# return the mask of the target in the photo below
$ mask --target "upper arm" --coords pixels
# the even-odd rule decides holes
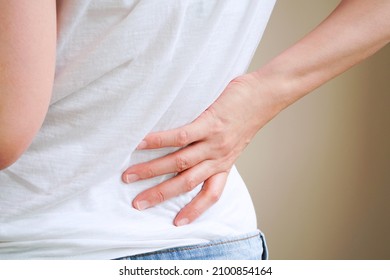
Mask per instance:
[[[0,0],[0,170],[13,163],[27,149],[35,135],[41,126],[47,111],[51,95],[54,77],[55,65],[56,33],[56,0],[42,0],[38,2],[29,0]]]

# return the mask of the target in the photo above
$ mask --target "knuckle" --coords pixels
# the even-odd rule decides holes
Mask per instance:
[[[256,78],[254,76],[248,75],[240,75],[231,80],[227,87],[231,87],[233,86],[238,87],[242,87],[246,88],[250,86],[256,82]]]
[[[185,180],[184,185],[187,192],[192,191],[197,185],[196,180],[195,182],[194,178],[190,177],[186,177]]]
[[[156,174],[154,170],[152,168],[148,167],[149,168],[146,168],[144,172],[144,176],[142,177],[147,178],[151,178],[156,176]]]
[[[214,122],[211,126],[211,131],[214,136],[219,136],[223,135],[224,131],[224,123],[223,125],[221,121],[218,121]]]
[[[177,135],[176,142],[178,146],[184,146],[188,144],[189,138],[188,132],[185,130],[181,130]]]
[[[154,146],[158,148],[162,147],[163,143],[162,137],[158,135],[157,135],[153,138],[152,142]]]
[[[189,167],[189,163],[187,159],[182,156],[177,156],[175,160],[176,160],[176,170],[177,172],[181,172]]]
[[[211,120],[215,118],[215,114],[216,114],[215,110],[211,107],[208,108],[202,113],[200,117],[207,120]]]
[[[211,192],[211,189],[208,193],[209,200],[213,203],[215,203],[220,199],[221,195],[222,194],[218,191],[212,190]]]
[[[158,203],[160,203],[164,201],[165,201],[165,197],[162,191],[160,190],[156,190],[155,194],[156,196],[156,200],[157,198]]]
[[[205,113],[206,113],[209,120],[210,120],[209,125],[210,132],[214,135],[218,135],[222,134],[225,128],[225,125],[223,120],[217,116],[217,114],[214,110],[213,108],[210,108],[205,111]]]
[[[230,84],[242,84],[243,82],[243,80],[241,76],[238,76],[234,78],[230,81],[229,85]]]
[[[225,155],[229,154],[232,150],[232,148],[233,148],[231,144],[228,140],[224,138],[218,143],[217,149],[219,153]]]

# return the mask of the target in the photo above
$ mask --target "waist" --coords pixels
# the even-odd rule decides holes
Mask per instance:
[[[101,184],[92,187],[64,201],[59,200],[50,207],[43,207],[33,212],[27,212],[16,216],[6,222],[1,222],[0,239],[0,259],[45,259],[100,259],[115,258],[131,254],[138,254],[149,251],[172,247],[201,243],[228,235],[239,234],[256,229],[256,218],[252,203],[245,186],[236,170],[232,169],[223,194],[219,201],[198,219],[189,225],[181,227],[173,226],[173,220],[178,211],[195,196],[201,186],[186,194],[141,212],[131,207],[131,202],[140,189],[148,187],[146,183],[142,186],[121,185],[118,181],[112,178]]]

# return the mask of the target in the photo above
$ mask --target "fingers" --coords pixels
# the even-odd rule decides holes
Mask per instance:
[[[204,136],[203,129],[199,128],[193,128],[192,124],[183,127],[171,130],[150,133],[144,138],[138,146],[137,149],[154,149],[166,147],[183,147],[188,145],[199,140]]]
[[[211,167],[213,163],[210,161],[204,161],[190,169],[185,171],[174,177],[168,180],[163,182],[156,186],[146,190],[137,195],[133,201],[133,205],[136,209],[141,210],[151,207],[171,198],[175,197],[179,195],[193,190],[197,186],[203,182],[216,173]]]
[[[199,143],[192,146],[189,146],[182,150],[177,151],[160,158],[155,159],[148,162],[143,163],[132,166],[125,171],[122,176],[122,180],[126,183],[131,183],[139,180],[146,179],[158,176],[165,174],[182,172],[190,168],[207,159],[207,151],[204,147],[204,144]]]
[[[150,133],[144,139],[138,146],[137,149],[154,149],[166,147],[183,147],[183,149],[148,162],[135,165],[127,169],[123,174],[122,178],[124,182],[129,183],[170,173],[179,173],[176,176],[142,192],[136,196],[132,203],[133,207],[139,210],[143,210],[154,206],[167,200],[193,190],[194,188],[203,183],[202,189],[189,204],[184,207],[175,218],[174,224],[178,226],[184,225],[190,223],[196,219],[216,202],[221,195],[227,179],[227,175],[232,163],[228,155],[233,151],[229,150],[227,153],[220,155],[222,144],[219,137],[214,137],[215,133],[221,132],[221,123],[217,121],[213,112],[206,110],[192,123],[179,128],[166,131]]]
[[[209,119],[211,114],[206,110],[196,120],[189,124],[179,128],[165,131],[157,132],[153,132],[147,135],[141,142],[136,149],[154,149],[166,147],[183,147],[200,140],[205,138],[209,134],[211,121],[210,123]]]
[[[206,180],[200,192],[195,196],[193,200],[182,209],[175,218],[174,223],[177,226],[182,226],[188,224],[192,222],[200,216],[208,209],[218,201],[223,191],[227,178],[228,174],[227,172],[223,172],[215,175]]]

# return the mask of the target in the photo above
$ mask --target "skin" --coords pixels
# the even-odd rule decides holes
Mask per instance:
[[[128,183],[168,173],[178,173],[178,175],[139,194],[133,201],[133,207],[142,210],[189,191],[199,184],[203,183],[202,189],[194,199],[179,212],[174,221],[175,226],[189,224],[217,202],[222,193],[229,172],[235,161],[257,132],[282,110],[316,88],[374,53],[390,41],[390,0],[343,0],[330,16],[308,35],[257,71],[240,76],[230,82],[219,98],[192,123],[176,129],[149,134],[139,145],[138,149],[153,149],[172,146],[183,148],[178,151],[154,160],[129,167],[122,175],[123,181]],[[0,97],[0,170],[14,163],[28,147],[42,124],[48,108],[54,78],[56,33],[56,9],[54,0],[42,0],[38,6],[29,0],[0,0]]]
[[[165,147],[183,147],[178,151],[158,159],[130,167],[123,173],[123,181],[128,182],[144,179],[168,173],[179,173],[175,177],[142,192],[133,200],[133,206],[140,211],[191,190],[199,184],[203,183],[203,187],[196,197],[179,212],[173,221],[175,225],[180,226],[191,223],[215,203],[221,195],[230,169],[243,150],[259,130],[282,110],[324,83],[376,52],[390,41],[390,0],[344,0],[320,25],[298,42],[257,71],[243,75],[231,81],[218,99],[201,115],[192,123],[176,129],[148,134],[139,145],[138,149],[153,149]]]
[[[42,124],[48,109],[54,79],[56,40],[56,2],[52,0],[41,0],[38,6],[35,1],[23,0],[0,0],[0,125],[0,170],[9,166],[18,159],[31,143]]]

